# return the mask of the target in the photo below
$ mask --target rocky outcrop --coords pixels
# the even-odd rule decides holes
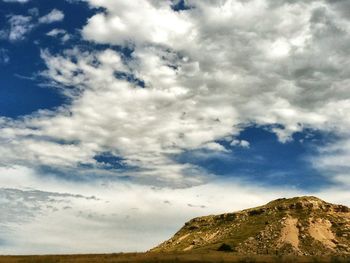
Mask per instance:
[[[186,223],[172,238],[151,250],[152,252],[208,251],[212,250],[243,254],[273,254],[284,255],[288,254],[299,255],[341,255],[350,254],[350,210],[347,206],[331,204],[315,197],[306,196],[287,199],[277,199],[263,206],[232,213],[195,218]]]

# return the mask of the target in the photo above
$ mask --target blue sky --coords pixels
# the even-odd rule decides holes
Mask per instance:
[[[350,116],[350,82],[348,42],[350,38],[350,6],[347,1],[275,1],[269,0],[181,1],[139,0],[135,1],[83,0],[46,1],[42,0],[0,0],[0,186],[1,206],[7,211],[0,218],[0,253],[53,253],[104,252],[145,250],[165,239],[188,219],[194,216],[231,211],[264,203],[274,198],[313,193],[330,201],[349,204]],[[88,240],[97,235],[94,241],[74,243],[75,238]],[[39,236],[36,240],[29,239],[33,231]],[[71,238],[72,244],[61,242]]]
[[[74,35],[78,29],[84,25],[88,17],[92,12],[85,3],[76,3],[67,5],[66,1],[31,1],[25,4],[5,3],[0,1],[1,18],[1,24],[4,25],[4,30],[9,30],[5,28],[10,15],[19,15],[30,16],[30,10],[34,10],[39,14],[33,17],[33,29],[23,35],[24,39],[20,41],[9,41],[5,38],[1,39],[2,54],[10,59],[8,63],[1,62],[1,96],[2,100],[1,107],[1,115],[13,118],[29,114],[40,109],[52,109],[68,102],[60,93],[46,85],[38,75],[46,66],[40,58],[40,50],[44,47],[59,51],[69,47],[71,44],[65,44],[52,37],[45,35],[57,26]],[[42,25],[34,25],[40,17],[49,13],[54,9],[61,10],[65,9],[65,18],[61,21],[51,23]],[[73,44],[79,44],[79,39],[72,39]]]

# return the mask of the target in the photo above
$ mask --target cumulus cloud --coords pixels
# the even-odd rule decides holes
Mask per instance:
[[[106,8],[107,12],[98,14],[91,18],[83,31],[83,36],[87,39],[100,43],[123,44],[131,42],[135,44],[160,45],[171,50],[179,56],[175,63],[171,58],[168,64],[175,64],[176,80],[191,92],[197,91],[196,98],[207,95],[206,100],[208,107],[215,105],[227,105],[235,113],[229,117],[233,126],[239,123],[276,124],[283,125],[272,129],[283,143],[290,140],[292,134],[305,128],[317,129],[339,133],[349,128],[348,116],[349,95],[347,85],[349,77],[346,55],[349,36],[348,26],[349,22],[347,14],[348,6],[345,1],[317,1],[301,2],[256,0],[247,2],[226,0],[219,3],[211,1],[186,1],[191,9],[180,12],[171,12],[169,4],[152,1],[138,1],[150,12],[156,11],[158,18],[169,11],[175,17],[167,21],[181,20],[182,29],[171,33],[171,38],[164,34],[164,40],[155,37],[161,28],[157,26],[157,16],[153,14],[153,19],[147,19],[140,14],[141,10],[127,5],[123,6],[105,1],[89,1],[92,5]],[[148,21],[138,26],[136,36],[131,35],[135,30],[122,30],[131,28],[133,22],[126,22],[125,28],[115,21],[127,21],[132,18],[131,13]],[[137,69],[138,77],[149,80],[148,72],[141,72]],[[148,82],[159,87],[166,84],[153,79]],[[149,64],[143,68],[154,70],[150,59],[143,59]],[[106,35],[106,28],[117,34]],[[138,47],[134,53],[141,52],[144,47]],[[208,95],[217,97],[211,100]],[[172,81],[172,85],[180,85]]]
[[[145,42],[151,42],[161,44],[175,44],[181,42],[186,38],[191,38],[191,23],[185,13],[179,14],[172,11],[169,2],[164,2],[158,1],[155,5],[154,1],[148,1],[140,0],[124,2],[113,2],[104,0],[102,1],[88,1],[94,7],[102,7],[106,9],[107,13],[99,13],[89,19],[88,24],[84,27],[83,32],[84,37],[92,41],[122,45],[130,43],[134,43],[141,44]]]
[[[62,11],[55,9],[54,8],[51,12],[46,15],[39,18],[39,23],[49,24],[52,23],[62,21],[64,18],[64,13]]]
[[[85,40],[101,44],[108,44],[108,48],[95,50],[74,48],[58,53],[42,49],[41,56],[48,68],[40,74],[68,99],[69,103],[51,111],[45,109],[19,119],[0,118],[0,171],[1,201],[13,204],[3,206],[10,215],[16,215],[16,211],[23,210],[27,216],[26,224],[12,225],[6,221],[0,227],[2,238],[16,245],[2,247],[3,253],[20,253],[75,252],[100,252],[145,250],[167,238],[187,220],[198,215],[225,212],[262,204],[274,198],[304,194],[313,194],[332,202],[349,204],[350,117],[349,66],[350,14],[348,1],[286,1],[282,0],[220,1],[186,1],[190,9],[173,11],[170,1],[152,0],[122,1],[86,0],[93,7],[101,8],[87,22],[81,32]],[[321,173],[333,179],[335,186],[311,193],[269,187],[265,188],[237,181],[214,181],[215,176],[194,165],[176,161],[176,156],[188,152],[223,155],[229,152],[220,141],[224,140],[232,146],[249,148],[249,142],[237,138],[241,130],[250,125],[268,125],[282,143],[291,140],[292,134],[307,128],[331,134],[334,140],[323,146],[309,159]],[[22,39],[30,29],[30,18],[20,16],[12,19],[13,40]],[[63,36],[66,32],[60,29],[54,29],[46,35],[53,37]],[[113,156],[112,161],[99,161],[98,156]],[[131,50],[130,54],[117,51],[120,46]],[[64,180],[56,175],[58,171],[70,179]],[[30,214],[31,208],[39,209],[37,215]],[[28,240],[34,233],[39,238]],[[96,199],[82,198],[96,195]],[[21,200],[14,204],[8,200]],[[61,202],[49,202],[52,198]]]
[[[88,167],[96,171],[106,173],[103,165],[94,158],[100,154],[109,153],[123,160],[123,165],[135,169],[124,171],[107,170],[109,174],[126,176],[153,184],[165,183],[180,186],[188,186],[202,183],[212,176],[194,165],[177,163],[174,156],[190,150],[207,149],[214,151],[228,151],[216,141],[228,136],[235,137],[244,127],[252,124],[272,126],[271,131],[275,132],[282,143],[292,139],[291,135],[306,128],[336,133],[345,133],[350,126],[348,113],[350,105],[348,87],[349,80],[348,63],[349,20],[341,7],[342,3],[326,1],[272,1],[268,0],[236,1],[186,1],[191,8],[180,12],[172,10],[171,2],[143,0],[125,2],[102,0],[88,0],[90,6],[104,9],[91,17],[82,29],[82,35],[86,40],[98,43],[123,46],[134,50],[129,57],[112,49],[96,51],[86,51],[75,48],[59,54],[52,54],[47,50],[43,50],[42,57],[48,66],[43,75],[66,96],[70,98],[71,103],[53,111],[42,111],[21,120],[4,120],[1,131],[1,148],[2,162],[33,166],[50,166],[59,169],[80,169]],[[240,142],[241,147],[248,147],[247,142]],[[53,31],[49,35],[56,35],[63,32]]]

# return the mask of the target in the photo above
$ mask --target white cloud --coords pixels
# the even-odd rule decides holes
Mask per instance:
[[[60,38],[62,42],[65,42],[69,40],[70,39],[70,35],[68,34],[66,30],[60,29],[54,28],[56,29],[53,29],[47,33],[45,34],[48,36],[52,37],[56,37]]]
[[[323,175],[331,179],[336,183],[340,184],[344,187],[350,187],[350,141],[348,133],[338,140],[334,140],[326,145],[319,146],[318,150],[318,154],[310,158],[312,163],[314,167],[320,171]]]
[[[61,180],[57,178],[40,175],[25,167],[16,166],[9,168],[0,168],[0,204],[2,208],[0,229],[2,240],[6,242],[1,248],[3,254],[32,254],[65,253],[102,253],[124,251],[143,251],[147,250],[172,236],[185,222],[194,217],[212,214],[231,212],[264,204],[276,198],[304,195],[316,195],[330,202],[341,203],[349,206],[350,194],[346,189],[332,188],[319,192],[301,192],[295,189],[267,188],[244,184],[238,181],[215,181],[191,188],[180,189],[158,188],[124,182],[108,181],[82,182],[74,181],[70,182]]]
[[[230,144],[232,146],[238,146],[244,148],[248,148],[250,147],[250,143],[248,141],[244,140],[238,140],[237,139],[233,140]]]
[[[294,191],[284,191],[280,190],[272,191],[260,188],[245,186],[237,182],[214,182],[193,188],[181,189],[158,188],[118,182],[63,182],[54,178],[44,177],[27,168],[18,166],[9,168],[1,168],[0,187],[6,187],[0,189],[0,202],[3,212],[0,216],[1,220],[0,230],[4,239],[8,245],[2,246],[2,254],[81,253],[93,252],[97,253],[123,251],[145,251],[168,238],[188,220],[196,216],[234,211],[266,203],[272,199],[282,196],[290,196],[298,193]],[[17,187],[25,184],[27,188]],[[37,238],[27,238],[33,236]]]
[[[28,10],[28,14],[29,14],[34,17],[40,16],[39,15],[39,9],[35,7],[36,8],[31,8]]]
[[[17,245],[1,250],[7,253],[78,252],[109,252],[117,250],[144,250],[167,238],[188,219],[198,215],[225,212],[265,203],[271,199],[287,195],[314,194],[332,202],[349,203],[349,148],[350,108],[349,7],[346,1],[282,1],[262,0],[240,1],[187,1],[193,8],[180,12],[173,12],[168,1],[147,0],[127,1],[89,0],[90,5],[106,9],[93,16],[82,30],[84,39],[99,43],[122,45],[134,48],[130,58],[110,48],[98,51],[85,51],[74,48],[55,55],[43,49],[42,57],[47,66],[44,76],[69,99],[70,103],[52,111],[44,110],[17,120],[0,118],[0,186],[18,189],[27,193],[27,188],[56,193],[72,193],[86,196],[95,195],[103,202],[72,198],[69,210],[57,205],[56,209],[42,207],[42,214],[26,224],[13,226],[14,236],[4,235]],[[312,157],[313,165],[339,185],[324,190],[308,193],[292,190],[257,187],[252,182],[245,184],[235,181],[216,182],[211,180],[214,176],[193,165],[177,162],[174,156],[189,151],[204,149],[224,155],[228,150],[216,142],[225,138],[234,146],[249,147],[249,141],[235,139],[242,128],[251,125],[273,125],[272,130],[282,142],[290,141],[293,133],[309,128],[338,135],[334,142],[320,149],[319,155]],[[106,153],[122,158],[123,164],[138,169],[108,170],[93,157]],[[22,39],[31,28],[31,18],[20,16],[12,20],[13,41]],[[71,174],[77,183],[61,180],[50,174],[37,174],[39,169],[46,166]],[[46,34],[53,37],[62,36],[67,32],[55,29]],[[129,176],[130,182],[117,182],[118,176]],[[91,173],[103,179],[86,179]],[[35,232],[36,240],[27,240]],[[146,83],[142,88],[135,79]],[[27,244],[17,243],[24,239]],[[91,202],[99,203],[90,207]],[[47,17],[45,21],[55,21]],[[140,240],[140,230],[144,239]],[[138,185],[135,181],[147,184]]]
[[[4,2],[15,3],[26,3],[30,1],[28,0],[3,0]]]
[[[100,1],[88,1],[93,7],[104,7],[108,11],[105,13],[99,13],[89,19],[87,26],[84,27],[83,32],[84,37],[90,40],[105,43],[120,44],[122,45],[135,42],[140,45],[145,42],[149,42],[161,44],[173,44],[183,42],[185,38],[191,38],[191,23],[186,14],[177,14],[171,10],[169,2],[159,3],[156,5],[150,1],[139,0],[131,1],[113,1],[104,0]]]
[[[48,165],[63,169],[75,169],[82,163],[104,172],[93,156],[107,152],[122,158],[127,165],[140,168],[137,172],[127,173],[131,177],[157,184],[161,182],[178,186],[199,184],[207,175],[200,168],[187,164],[177,163],[171,156],[190,150],[208,148],[224,151],[216,141],[229,136],[235,137],[246,124],[279,125],[272,129],[282,142],[290,140],[293,133],[309,128],[338,133],[350,127],[348,110],[350,106],[347,87],[349,82],[347,43],[349,39],[348,20],[338,15],[332,4],[318,1],[288,3],[257,0],[245,2],[227,0],[219,3],[208,1],[188,1],[193,8],[182,12],[172,12],[169,2],[140,0],[130,3],[90,0],[90,4],[95,7],[103,7],[106,11],[94,15],[81,31],[86,39],[100,43],[125,45],[136,44],[130,59],[112,50],[86,52],[75,49],[65,51],[62,55],[52,55],[45,51],[42,56],[49,68],[44,74],[71,99],[71,103],[53,112],[44,111],[19,121],[9,121],[4,124],[1,137],[4,142],[0,148],[4,162],[31,165]],[[138,87],[136,83],[119,76],[131,76],[144,82],[145,88]],[[64,32],[55,30],[48,35],[56,35]],[[249,147],[244,141],[241,146]]]
[[[64,20],[64,14],[60,10],[54,9],[48,14],[39,18],[38,22],[35,22],[33,18],[36,18],[39,14],[39,10],[36,8],[32,8],[27,11],[30,16],[16,15],[8,15],[8,23],[6,28],[0,30],[0,39],[6,39],[12,42],[20,41],[24,40],[31,31],[36,27],[41,24],[47,24]],[[69,40],[69,34],[63,34],[61,38],[62,42]]]
[[[39,18],[39,23],[49,24],[52,23],[62,21],[64,18],[64,13],[62,11],[55,9],[54,8],[51,12],[46,15]]]
[[[32,17],[28,16],[16,15],[12,15],[8,20],[10,27],[7,38],[11,41],[19,41],[25,39],[26,35],[27,34],[32,30],[34,26],[32,22]]]
[[[56,28],[54,29],[53,29],[46,34],[46,35],[54,37],[58,35],[65,34],[66,32],[66,31],[62,29],[58,29]]]
[[[6,64],[10,62],[10,58],[8,54],[8,50],[4,49],[5,48],[0,48],[0,65],[2,65]]]

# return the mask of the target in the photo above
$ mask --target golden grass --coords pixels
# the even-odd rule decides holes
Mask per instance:
[[[350,258],[320,257],[299,257],[287,256],[283,257],[271,256],[242,256],[231,253],[217,252],[211,252],[209,253],[129,253],[85,255],[61,255],[39,256],[0,256],[0,263],[112,263],[133,262],[152,263],[150,262],[163,263],[181,262],[190,263],[209,263],[218,262],[222,263],[227,262],[254,263],[254,262],[265,263],[275,263],[279,262],[292,263],[303,263],[310,262],[314,263],[321,262],[330,262],[334,263],[339,262],[350,262]]]

